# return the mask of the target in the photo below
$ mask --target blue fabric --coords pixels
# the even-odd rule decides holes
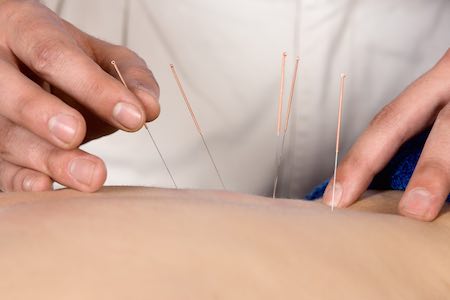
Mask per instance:
[[[414,171],[426,141],[430,133],[430,129],[429,129],[416,136],[407,142],[400,148],[398,152],[385,168],[374,179],[370,186],[370,189],[379,190],[399,190],[404,191],[406,188]],[[316,200],[322,197],[329,182],[328,180],[317,187],[310,193],[306,197],[307,200]],[[447,200],[450,203],[450,194]]]

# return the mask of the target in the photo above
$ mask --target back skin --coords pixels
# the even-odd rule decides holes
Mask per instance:
[[[69,190],[37,194],[0,194],[0,299],[445,299],[450,294],[450,216],[448,206],[434,223],[425,223],[396,215],[400,192],[385,192],[368,196],[348,210],[332,211],[321,203],[295,200],[275,200],[247,195],[213,191],[171,190],[125,187],[112,187],[95,194],[85,194]]]

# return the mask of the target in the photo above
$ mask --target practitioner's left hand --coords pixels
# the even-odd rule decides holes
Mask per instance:
[[[438,216],[450,191],[450,48],[442,59],[428,72],[416,81],[377,115],[366,130],[351,149],[338,168],[335,201],[338,207],[347,207],[356,201],[366,190],[376,174],[382,170],[397,152],[401,145],[413,136],[433,124],[432,129],[413,175],[399,205],[399,212],[406,216],[425,221],[432,221]],[[324,202],[330,205],[332,196],[330,183],[324,197]]]
[[[145,122],[154,120],[160,113],[158,84],[144,60],[127,48],[107,43],[85,33],[61,18],[37,0],[0,0],[0,186],[0,191],[11,192],[35,192],[51,190],[53,181],[83,192],[94,192],[102,187],[106,179],[106,166],[100,158],[81,150],[79,146],[86,142],[112,133],[118,129],[134,133],[144,126]],[[111,63],[112,59],[116,61],[129,88],[126,88],[118,79],[117,73]]]

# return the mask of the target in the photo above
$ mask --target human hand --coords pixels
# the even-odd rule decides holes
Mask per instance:
[[[78,149],[83,143],[112,133],[118,129],[134,132],[140,129],[146,121],[154,120],[159,114],[159,88],[151,72],[144,61],[131,51],[123,47],[112,45],[87,35],[60,18],[37,0],[0,0],[0,191],[42,191],[51,189],[53,181],[84,192],[98,191],[106,179],[106,168],[102,160]],[[115,77],[112,59],[117,62],[130,89],[125,88]]]
[[[399,212],[406,216],[425,221],[432,221],[437,217],[450,192],[450,48],[442,59],[428,72],[416,81],[376,116],[367,129],[360,137],[339,166],[337,173],[336,195],[335,200],[338,207],[346,207],[352,204],[364,193],[376,174],[380,172],[395,154],[403,143],[427,127],[433,125],[432,129],[413,175],[399,205]],[[324,198],[325,203],[330,204],[332,200],[332,182],[327,188]]]

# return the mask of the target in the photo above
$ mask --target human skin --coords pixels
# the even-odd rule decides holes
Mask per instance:
[[[110,134],[119,129],[132,132],[140,129],[146,121],[154,120],[160,112],[158,86],[151,72],[144,61],[129,49],[107,43],[87,35],[59,17],[37,0],[6,0],[0,2],[0,121],[0,191],[38,191],[51,190],[53,180],[83,192],[93,192],[102,187],[106,178],[106,169],[103,160],[77,149],[82,143]],[[130,89],[125,88],[118,79],[111,63],[112,59],[116,61]]]
[[[431,221],[437,217],[450,192],[450,50],[448,50],[442,59],[428,72],[416,81],[388,105],[376,116],[367,129],[360,137],[343,160],[337,171],[337,179],[335,201],[338,207],[347,207],[356,201],[366,190],[376,174],[381,171],[392,158],[403,143],[432,124],[432,129],[419,160],[417,167],[399,204],[399,210],[403,215],[425,221]],[[324,196],[325,202],[330,205],[332,201],[332,184],[330,184]]]
[[[387,192],[364,198],[349,209],[332,211],[320,202],[308,202],[296,200],[277,200],[228,192],[173,190],[123,187],[119,188],[106,188],[95,194],[85,194],[69,190],[46,193],[21,193],[0,195],[0,298],[5,299],[266,299],[446,299],[450,291],[450,209],[445,205],[440,216],[432,223],[421,222],[397,215],[396,206],[402,194],[398,192]]]
[[[66,22],[35,0],[0,0],[0,93],[1,97],[0,116],[0,191],[36,191],[51,190],[52,180],[82,191],[96,191],[102,186],[106,178],[106,169],[101,159],[79,150],[78,146],[84,142],[112,133],[117,129],[134,131],[142,127],[145,120],[153,120],[159,113],[159,88],[144,61],[127,49],[105,43],[82,32]],[[434,122],[432,131],[411,182],[399,206],[400,212],[407,216],[427,221],[433,220],[438,214],[450,190],[450,57],[450,50],[435,67],[409,87],[406,91],[380,112],[363,135],[358,140],[340,166],[337,173],[336,198],[339,207],[346,207],[356,201],[367,188],[372,179],[390,160],[403,142]],[[109,62],[113,59],[117,61],[131,90],[129,91],[108,74],[115,74]],[[46,81],[51,84],[51,94],[40,88]],[[325,203],[331,203],[330,186],[325,196]]]

